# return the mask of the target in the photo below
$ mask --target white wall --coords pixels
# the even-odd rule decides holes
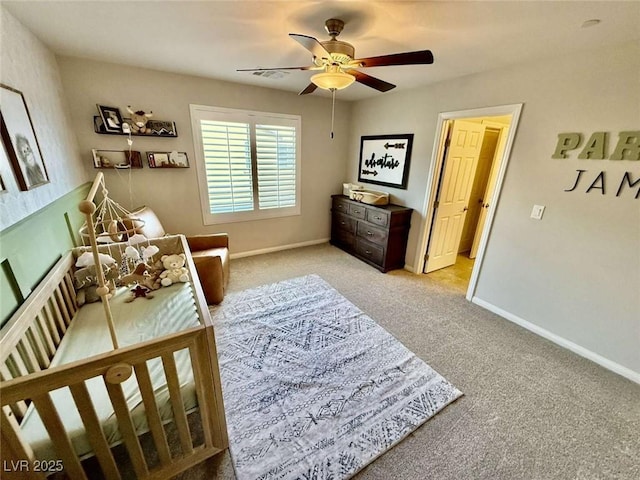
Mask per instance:
[[[10,165],[3,161],[0,165],[0,171],[7,191],[0,194],[0,231],[12,225],[67,193],[87,181],[87,175],[81,163],[76,141],[70,125],[67,103],[64,97],[57,63],[55,57],[49,49],[0,5],[0,82],[22,92],[25,99],[48,174],[50,183],[27,191],[20,191],[18,187]]]
[[[330,195],[340,192],[346,173],[347,160],[345,156],[349,138],[350,103],[336,101],[335,139],[330,141],[331,100],[317,95],[300,96],[279,90],[246,86],[202,78],[161,72],[73,58],[58,58],[65,89],[69,99],[73,126],[77,134],[83,161],[89,174],[93,174],[91,148],[122,150],[128,148],[125,136],[96,135],[93,130],[93,116],[97,114],[96,104],[118,107],[125,117],[126,106],[154,112],[154,119],[175,121],[179,138],[163,138],[133,137],[133,149],[141,151],[144,159],[144,169],[127,171],[103,170],[111,195],[126,208],[147,204],[155,210],[168,231],[193,234],[225,231],[229,233],[232,254],[328,239],[330,230]],[[299,216],[207,226],[203,225],[199,197],[189,104],[197,104],[269,112],[302,115],[302,212]],[[192,166],[188,169],[148,169],[144,151],[186,151]]]
[[[414,264],[421,231],[424,227],[423,209],[438,113],[507,104],[525,103],[476,292],[478,299],[510,315],[539,327],[640,376],[640,199],[633,199],[638,187],[615,196],[621,177],[625,171],[631,171],[634,179],[640,178],[640,161],[578,160],[576,152],[567,160],[551,159],[559,132],[582,132],[587,138],[595,131],[610,132],[609,151],[613,151],[619,130],[640,130],[640,42],[634,42],[617,46],[466,77],[411,91],[385,95],[355,104],[352,118],[349,173],[351,181],[357,181],[359,136],[392,133],[415,133],[408,190],[389,189],[395,202],[414,208],[407,258],[407,264]],[[574,192],[563,192],[573,184],[576,169],[587,169],[589,181]],[[584,193],[601,170],[606,170],[606,195],[597,190]],[[529,218],[533,203],[547,206],[543,220],[536,221]]]

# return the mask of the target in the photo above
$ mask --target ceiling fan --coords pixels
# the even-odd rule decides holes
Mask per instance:
[[[395,85],[366,74],[357,69],[361,68],[406,65],[433,64],[433,56],[431,50],[425,50],[355,59],[355,49],[352,44],[336,39],[344,27],[344,21],[333,18],[325,21],[325,28],[331,40],[321,42],[311,36],[290,33],[289,36],[295,40],[312,53],[312,64],[308,66],[247,69],[239,69],[238,71],[300,70],[317,70],[321,72],[312,76],[310,84],[298,94],[303,95],[313,93],[318,87],[334,92],[347,87],[355,81],[382,92],[394,89]]]

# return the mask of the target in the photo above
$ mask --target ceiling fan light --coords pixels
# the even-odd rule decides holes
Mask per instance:
[[[349,74],[342,72],[324,72],[311,76],[311,82],[320,88],[328,90],[340,90],[345,88],[352,84],[355,80],[355,77]]]

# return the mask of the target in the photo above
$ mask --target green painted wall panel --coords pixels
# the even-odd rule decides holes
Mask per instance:
[[[77,207],[79,202],[85,198],[90,188],[90,183],[77,188],[14,225],[0,232],[0,261],[2,265],[0,272],[0,325],[4,324],[28,296],[59,258],[70,249],[79,244],[78,231],[84,220]]]

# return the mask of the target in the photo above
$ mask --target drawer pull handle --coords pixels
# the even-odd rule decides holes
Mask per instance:
[[[365,250],[365,253],[368,255],[372,254],[371,253],[369,250]]]
[[[369,231],[368,231],[365,233],[369,236],[372,236],[373,234],[373,232]]]
[[[374,219],[377,220],[382,220],[382,217],[378,216],[374,216]]]
[[[345,225],[346,223],[343,221],[341,221],[341,225]]]
[[[361,212],[358,210],[353,210],[354,215],[355,214],[359,214]]]

